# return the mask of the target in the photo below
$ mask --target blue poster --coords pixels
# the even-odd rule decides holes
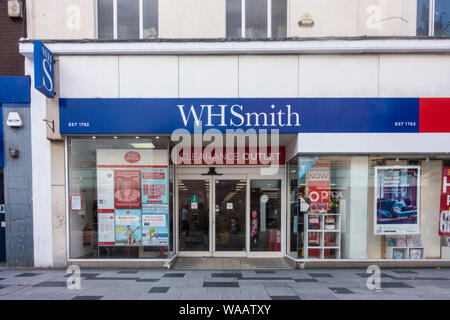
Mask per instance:
[[[310,168],[314,166],[318,159],[317,157],[300,157],[299,160],[298,171],[298,175],[299,179],[300,179],[308,172]]]
[[[149,204],[143,205],[142,222],[142,244],[145,246],[167,246],[169,242],[169,227],[168,204]]]
[[[115,245],[120,246],[140,246],[142,242],[141,239],[141,209],[115,209]]]
[[[148,168],[142,169],[141,175],[142,179],[142,204],[147,204],[168,203],[168,170],[167,166],[163,166],[159,167]]]

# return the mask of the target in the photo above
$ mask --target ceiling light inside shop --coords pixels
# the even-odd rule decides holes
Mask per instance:
[[[138,149],[154,149],[155,147],[153,143],[131,143],[132,147]]]

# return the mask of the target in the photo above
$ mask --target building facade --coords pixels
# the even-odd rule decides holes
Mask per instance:
[[[449,6],[445,1],[239,0],[145,0],[45,1],[27,2],[27,39],[20,41],[20,51],[25,59],[25,72],[35,87],[35,40],[41,40],[54,56],[54,98],[31,89],[31,122],[34,263],[35,267],[90,266],[168,266],[178,257],[210,257],[214,256],[284,258],[293,264],[383,263],[387,264],[444,265],[449,263],[448,220],[445,185],[449,162],[450,125],[446,121],[450,108],[450,47]]]

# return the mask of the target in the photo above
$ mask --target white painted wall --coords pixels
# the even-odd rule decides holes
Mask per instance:
[[[225,0],[164,0],[159,2],[159,38],[224,38],[226,34],[226,21]]]
[[[416,36],[417,6],[416,1],[406,0],[292,0],[290,3],[289,16],[290,26],[290,36],[297,37],[315,37],[338,36]],[[305,13],[310,13],[315,24],[311,27],[301,27],[297,24]]]
[[[417,18],[417,1],[405,0],[357,0],[357,35],[362,36],[416,36]]]
[[[290,24],[290,36],[297,37],[310,37],[333,36],[356,36],[357,24],[357,13],[356,9],[358,0],[300,0],[294,0],[290,2],[289,18]],[[299,27],[298,23],[305,13],[309,13],[312,17],[314,23],[313,27]]]
[[[95,7],[96,1],[90,0],[29,0],[26,1],[27,21],[27,37],[33,39],[82,39],[86,38],[91,39],[95,38],[95,28],[96,19]]]
[[[32,186],[33,208],[33,228],[34,250],[34,259],[35,267],[40,267],[44,268],[53,266],[53,249],[52,242],[53,238],[52,225],[52,208],[51,201],[52,197],[51,186],[51,162],[50,143],[47,139],[46,129],[46,125],[43,121],[46,117],[46,97],[34,88],[34,64],[32,59],[25,59],[25,74],[31,76],[31,140],[32,162]]]

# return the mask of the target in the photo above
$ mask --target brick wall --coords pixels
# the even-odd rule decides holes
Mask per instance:
[[[8,0],[0,0],[0,76],[19,76],[24,74],[24,57],[18,53],[18,40],[23,37],[26,37],[25,14],[25,1],[23,1],[23,13],[24,17],[22,19],[12,18],[8,17]]]

